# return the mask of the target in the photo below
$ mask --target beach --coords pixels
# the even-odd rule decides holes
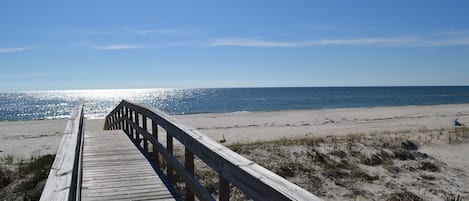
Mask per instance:
[[[183,123],[193,127],[215,140],[220,140],[224,137],[228,143],[262,141],[282,138],[303,137],[322,137],[333,135],[367,134],[406,131],[410,132],[425,129],[445,129],[453,126],[454,121],[457,117],[462,122],[469,122],[469,104],[453,104],[449,105],[409,106],[362,108],[336,109],[310,110],[298,110],[271,112],[247,112],[220,114],[206,114],[184,115],[175,116]]]
[[[205,114],[175,115],[174,117],[186,126],[194,128],[211,138],[217,141],[225,139],[227,144],[274,140],[285,138],[317,137],[353,135],[360,134],[372,134],[376,135],[402,132],[410,134],[417,131],[428,130],[448,129],[453,127],[453,121],[457,118],[463,123],[469,123],[469,104],[450,104],[446,105],[410,106],[337,109],[307,110],[296,110],[265,112],[210,113]],[[8,154],[27,158],[31,156],[55,153],[66,125],[66,120],[35,120],[31,121],[0,121],[0,156]],[[103,129],[103,119],[90,119],[85,122],[86,130],[94,131]]]
[[[417,196],[426,200],[438,200],[453,195],[467,196],[469,187],[469,147],[468,139],[469,133],[464,126],[454,126],[454,120],[458,119],[463,124],[469,124],[469,104],[449,104],[445,105],[411,106],[335,109],[307,110],[294,110],[263,112],[210,113],[202,114],[178,115],[172,116],[190,129],[195,129],[255,162],[284,177],[326,200],[388,200],[394,197],[398,199]],[[14,156],[16,160],[56,153],[57,149],[66,125],[66,120],[37,120],[33,121],[0,121],[0,157]],[[103,127],[103,119],[86,119],[85,124],[85,131],[100,131]],[[208,169],[199,167],[198,172],[208,178],[201,183],[213,182]],[[409,142],[417,144],[417,150],[402,146],[400,142]],[[164,135],[160,135],[160,140],[164,144]],[[174,149],[181,149],[180,145],[176,144]],[[358,181],[361,187],[355,186]]]

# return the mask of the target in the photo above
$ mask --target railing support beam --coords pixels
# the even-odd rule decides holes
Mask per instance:
[[[135,130],[135,137],[136,141],[140,146],[140,135],[138,130]],[[134,115],[135,121],[135,123],[139,126],[140,126],[139,119],[139,113],[137,112],[135,112],[135,117]]]
[[[230,185],[228,181],[224,178],[222,177],[224,176],[219,175],[219,201],[229,201],[230,195]]]
[[[147,131],[148,130],[147,127],[147,120],[146,116],[142,115],[142,125],[143,129]],[[143,137],[143,147],[146,152],[148,152],[148,142],[147,138]]]
[[[172,156],[173,154],[173,138],[170,133],[167,132],[166,136],[167,138],[167,145],[166,147],[168,151]],[[170,182],[174,185],[176,181],[175,180],[173,174],[173,168],[171,166],[167,165],[167,176]]]
[[[156,144],[152,144],[153,151],[153,155],[154,159],[155,160],[157,165],[160,166],[161,166],[159,158],[159,154],[157,148],[156,149]],[[159,140],[158,135],[158,127],[157,123],[153,120],[152,121],[152,133],[155,138],[158,141]]]
[[[194,154],[191,150],[186,147],[185,148],[185,164],[184,162],[185,167],[189,173],[190,172],[193,176],[194,174]],[[194,195],[192,191],[186,185],[185,191],[186,189],[186,201],[194,201]]]

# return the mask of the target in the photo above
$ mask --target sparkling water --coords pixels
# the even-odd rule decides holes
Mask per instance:
[[[101,90],[71,90],[37,91],[6,93],[0,93],[0,120],[62,119],[68,117],[70,112],[76,104],[79,98],[83,98],[85,102],[85,113],[87,118],[103,118],[123,99],[152,106],[172,114],[211,113],[222,113],[246,111],[268,111],[306,109],[340,108],[361,107],[392,106],[469,103],[469,87],[457,87],[446,86],[442,87],[308,87],[286,88],[225,88],[203,89],[123,89]]]

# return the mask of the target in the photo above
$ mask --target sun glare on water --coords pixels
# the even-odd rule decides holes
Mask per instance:
[[[159,105],[162,100],[175,99],[180,98],[183,89],[95,89],[91,90],[60,90],[38,91],[34,91],[24,92],[24,96],[23,99],[29,99],[37,102],[41,102],[40,110],[46,112],[54,107],[57,114],[47,114],[46,120],[47,119],[67,118],[67,111],[76,105],[76,103],[79,99],[83,99],[85,102],[85,116],[89,119],[104,118],[106,114],[112,110],[121,100],[126,100],[151,105]],[[160,100],[156,102],[152,100]],[[166,105],[160,105],[163,107]],[[64,108],[62,109],[56,109],[58,108]]]

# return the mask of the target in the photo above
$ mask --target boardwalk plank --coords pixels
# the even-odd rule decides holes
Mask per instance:
[[[151,165],[144,156],[129,139],[126,134],[119,130],[115,131],[89,132],[85,132],[84,141],[82,170],[83,168],[81,198],[86,201],[101,200],[175,200],[172,193],[168,189],[161,179],[156,173]]]

